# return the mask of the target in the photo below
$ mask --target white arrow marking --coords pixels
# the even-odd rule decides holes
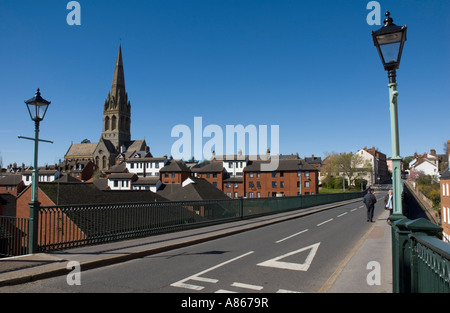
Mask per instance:
[[[306,271],[308,270],[321,242],[314,244],[291,252],[272,259],[265,261],[256,265],[260,266],[271,267],[291,270],[302,271]],[[280,262],[279,260],[304,251],[306,250],[311,250],[308,255],[304,263]]]

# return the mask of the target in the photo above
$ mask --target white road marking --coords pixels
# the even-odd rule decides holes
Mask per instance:
[[[333,218],[330,219],[325,221],[321,223],[317,224],[317,226],[320,226],[333,220]]]
[[[248,284],[236,282],[230,285],[234,287],[249,289],[254,290],[261,290],[265,287],[261,286]]]
[[[341,214],[336,217],[341,217],[349,213],[347,212],[345,212]]]
[[[236,293],[238,292],[232,291],[231,291],[223,289],[220,289],[215,292],[216,293]]]
[[[289,236],[285,238],[281,239],[275,242],[278,243],[279,243],[286,240],[298,235],[303,233],[309,230],[307,229],[304,230]]]
[[[280,289],[275,293],[301,293],[303,292],[288,290],[284,289]]]
[[[349,211],[351,212],[355,211],[359,208],[356,208],[351,210]]]
[[[198,286],[184,283],[189,280],[193,280],[207,282],[214,283],[218,282],[218,280],[209,278],[200,277],[201,275],[225,265],[237,260],[253,253],[255,251],[251,251],[244,254],[224,262],[212,267],[179,281],[172,284],[171,285],[171,286],[176,287],[185,288],[193,290],[201,290],[205,288],[202,286]]]
[[[275,258],[265,261],[256,265],[260,266],[271,267],[299,271],[306,271],[308,270],[317,251],[320,244],[320,242],[294,251],[293,251]],[[279,260],[299,253],[306,250],[311,250],[306,258],[304,263],[280,262]]]

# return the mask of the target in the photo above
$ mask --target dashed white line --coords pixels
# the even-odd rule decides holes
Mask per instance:
[[[359,208],[356,208],[351,210],[349,211],[352,212],[358,209]]]
[[[333,221],[333,218],[330,219],[325,221],[321,223],[317,224],[317,226],[320,226],[331,221]]]
[[[258,291],[263,289],[265,287],[261,286],[248,284],[236,282],[230,285],[234,287],[249,289],[252,290],[258,290]]]
[[[238,292],[232,291],[231,291],[223,289],[220,289],[215,292],[216,293],[236,293]]]
[[[341,214],[336,217],[341,217],[349,213],[347,212],[345,212]]]
[[[288,290],[284,289],[280,289],[275,293],[301,293],[303,292]]]
[[[308,231],[308,229],[304,229],[306,230],[303,230],[299,232],[284,238],[277,241],[274,243],[279,243],[286,240],[298,235],[303,233],[307,231]]]

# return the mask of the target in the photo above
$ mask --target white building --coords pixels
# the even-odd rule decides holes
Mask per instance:
[[[108,185],[109,189],[114,190],[131,190],[132,188],[132,182],[136,180],[138,176],[134,173],[111,173],[108,177]]]
[[[38,174],[38,182],[51,182],[55,180],[55,175],[60,172],[58,172],[55,168],[54,170],[39,169]],[[32,183],[32,171],[24,171],[22,174],[22,179],[26,187]]]
[[[161,157],[153,157],[143,156],[138,153],[136,153],[126,160],[126,168],[129,173],[133,173],[140,177],[159,177],[159,170],[165,166],[168,162],[167,156]]]

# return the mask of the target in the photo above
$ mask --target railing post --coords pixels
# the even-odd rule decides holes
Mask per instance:
[[[395,214],[390,217],[392,228],[392,265],[393,273],[392,272],[393,279],[393,293],[405,293],[405,272],[409,270],[409,266],[406,266],[405,261],[405,251],[408,247],[408,236],[410,232],[404,224],[411,220],[404,217],[399,219],[395,220]],[[409,279],[410,275],[406,275]]]
[[[240,196],[239,199],[239,215],[241,216],[239,216],[242,220],[244,216],[243,211],[244,213],[244,201],[242,196]]]
[[[434,237],[437,236],[440,231],[442,231],[442,227],[438,226],[431,222],[423,218],[419,218],[405,223],[405,227],[410,231],[410,234],[408,235],[410,243],[410,253],[409,257],[410,261],[410,277],[409,281],[410,283],[408,287],[410,292],[414,293],[418,292],[418,281],[419,273],[417,256],[415,244],[415,240],[411,238],[414,235],[423,234]]]

